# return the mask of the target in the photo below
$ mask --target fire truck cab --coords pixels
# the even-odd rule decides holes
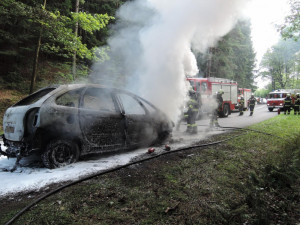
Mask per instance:
[[[272,92],[271,91],[268,95],[267,100],[267,106],[269,111],[271,112],[275,109],[273,108],[280,108],[282,109],[284,105],[284,99],[288,96],[286,95],[291,93],[287,91],[277,90]]]
[[[211,113],[212,105],[214,101],[213,97],[221,88],[224,92],[223,96],[223,102],[222,111],[219,112],[219,116],[226,117],[234,110],[237,103],[237,82],[228,79],[211,77],[207,78],[196,78],[192,77],[187,79],[193,88],[198,94],[201,98],[202,105],[199,111],[201,114],[207,113]]]

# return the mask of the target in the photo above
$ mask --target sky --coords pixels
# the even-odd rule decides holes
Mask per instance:
[[[289,11],[289,7],[288,0],[251,0],[245,10],[245,15],[251,18],[252,28],[252,39],[254,48],[256,52],[257,66],[258,66],[265,52],[280,39],[280,34],[276,31],[275,24],[282,24],[286,15],[288,15]],[[257,85],[262,88],[270,81],[266,80],[256,79]]]

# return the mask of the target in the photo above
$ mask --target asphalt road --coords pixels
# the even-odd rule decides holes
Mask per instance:
[[[253,116],[249,116],[250,112],[251,111],[245,111],[243,115],[244,116],[239,116],[239,112],[234,112],[226,118],[220,118],[218,119],[220,126],[229,127],[241,127],[243,128],[263,121],[278,115],[277,110],[272,111],[274,112],[269,112],[268,108],[267,108],[266,104],[258,104],[260,105],[256,105],[254,111]],[[209,120],[207,120],[202,121],[205,122]],[[199,121],[199,123],[203,123],[201,122]]]
[[[239,116],[239,112],[232,112],[232,114],[225,118],[218,118],[219,125],[223,127],[238,127],[243,128],[263,121],[278,115],[277,110],[272,111],[274,112],[269,112],[268,108],[267,108],[266,104],[260,104],[255,106],[254,112],[252,116],[249,115],[251,111],[244,111],[244,114],[241,116]],[[202,119],[197,121],[198,127],[198,133],[207,135],[209,134],[213,134],[218,130],[210,130],[208,129],[210,120],[208,117],[206,119]],[[174,136],[178,138],[181,136],[185,137],[184,132],[186,129],[186,122],[182,122],[179,131],[174,131]]]

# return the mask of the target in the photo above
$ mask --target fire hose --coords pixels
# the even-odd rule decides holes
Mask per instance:
[[[9,225],[11,224],[16,220],[23,214],[35,205],[50,196],[61,191],[62,190],[66,188],[85,181],[90,179],[110,173],[129,167],[133,165],[145,162],[165,155],[174,153],[187,150],[192,150],[190,149],[205,147],[219,144],[237,137],[238,137],[245,134],[243,133],[218,141],[209,143],[208,143],[180,148],[170,151],[166,151],[162,153],[143,159],[132,162],[103,171],[90,175],[69,183],[62,186],[54,190],[49,192],[35,200],[32,203],[25,207],[12,217],[5,225]],[[256,132],[261,133],[267,135],[276,136],[274,137],[283,138],[268,133],[255,130],[246,128],[232,127],[221,127],[219,128],[235,129]]]

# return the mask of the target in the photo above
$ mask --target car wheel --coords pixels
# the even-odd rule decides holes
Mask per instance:
[[[79,157],[79,149],[76,143],[71,142],[73,141],[67,140],[56,139],[51,141],[47,144],[46,148],[41,157],[43,162],[46,167],[51,169],[56,168],[62,167],[68,165],[77,161]]]
[[[271,113],[273,110],[273,108],[268,108],[268,109]]]

